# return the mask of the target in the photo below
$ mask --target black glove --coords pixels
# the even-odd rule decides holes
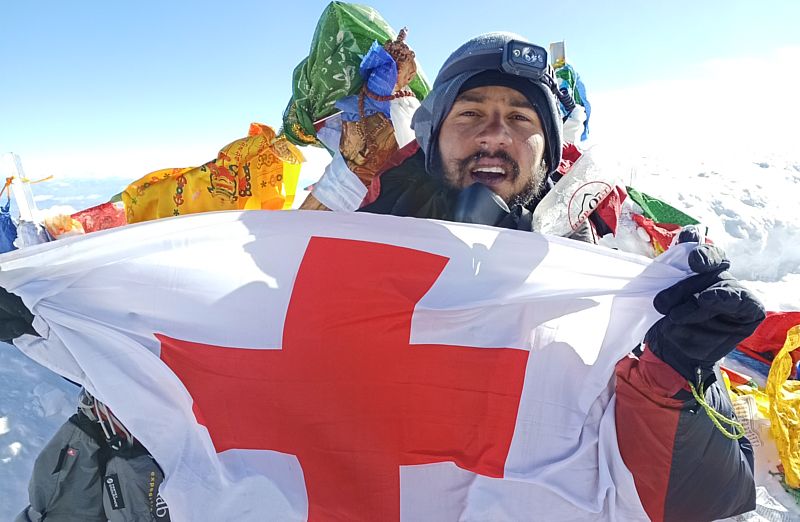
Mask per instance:
[[[0,341],[9,342],[18,337],[24,334],[38,335],[32,326],[33,319],[33,315],[23,303],[20,297],[15,294],[11,293],[0,287]]]
[[[763,305],[752,292],[745,288],[727,271],[730,265],[722,250],[713,245],[701,244],[689,254],[689,266],[696,274],[658,293],[653,301],[656,310],[665,315],[646,334],[645,341],[652,352],[693,383],[701,382],[706,387],[714,381],[713,365],[730,352],[743,340],[752,334],[765,317],[765,310]]]

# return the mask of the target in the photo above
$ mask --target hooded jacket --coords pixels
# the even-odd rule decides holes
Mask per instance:
[[[721,433],[690,394],[687,381],[674,369],[648,350],[638,357],[632,355],[617,363],[615,415],[619,453],[632,475],[642,506],[650,519],[656,521],[709,521],[728,517],[755,509],[754,465],[752,447],[747,439],[733,440]],[[492,33],[472,40],[455,52],[444,65],[431,93],[414,116],[413,123],[419,147],[412,145],[397,152],[403,157],[393,159],[394,167],[381,174],[373,184],[377,193],[360,211],[401,216],[473,222],[509,228],[532,230],[524,214],[533,210],[537,201],[525,209],[513,208],[504,213],[486,215],[479,210],[475,219],[464,219],[464,192],[447,188],[435,169],[436,146],[440,126],[464,83],[482,70],[471,70],[448,77],[447,71],[452,62],[486,47],[493,47],[516,37],[505,33]],[[732,405],[719,378],[705,393],[705,402],[725,416],[732,417]],[[552,171],[558,167],[561,150],[560,121],[556,119],[544,132],[549,133],[548,165]],[[594,242],[590,226],[586,226],[571,238]]]

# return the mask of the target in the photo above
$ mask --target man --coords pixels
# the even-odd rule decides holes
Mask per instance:
[[[381,189],[379,196],[360,211],[483,223],[508,228],[531,229],[531,211],[553,183],[550,178],[561,161],[562,123],[554,94],[555,84],[547,73],[544,49],[528,45],[527,49],[539,49],[535,67],[521,68],[526,62],[507,64],[505,41],[511,41],[511,35],[498,34],[479,37],[462,46],[444,65],[429,95],[415,114],[412,123],[418,141],[399,152],[413,155],[399,166],[382,174],[379,181]],[[595,242],[590,228],[586,226],[575,233],[574,238]],[[520,74],[539,76],[535,80]]]
[[[617,364],[616,421],[620,453],[633,476],[643,506],[651,520],[714,520],[755,509],[752,448],[746,438],[735,440],[725,435],[704,412],[692,392],[705,389],[705,402],[727,418],[733,418],[725,389],[718,383],[714,364],[754,331],[765,315],[761,303],[726,272],[730,265],[720,250],[707,244],[694,249],[689,263],[697,274],[657,295],[655,307],[666,316],[650,329],[646,341],[649,348],[638,358],[630,357]],[[550,186],[550,177],[559,165],[562,146],[560,117],[542,49],[524,42],[523,38],[505,33],[491,33],[470,40],[452,54],[441,69],[432,90],[412,119],[418,145],[405,150],[410,156],[398,166],[380,175],[380,195],[360,211],[478,223],[531,230],[530,213]],[[592,241],[592,235],[585,229],[574,238]],[[697,234],[687,229],[683,239],[697,241]]]

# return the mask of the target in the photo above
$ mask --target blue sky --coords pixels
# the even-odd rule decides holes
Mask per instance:
[[[281,113],[290,96],[291,70],[307,53],[314,27],[327,1],[273,2],[242,0],[236,2],[140,1],[136,2],[60,1],[24,2],[4,1],[0,34],[0,152],[17,151],[31,175],[90,173],[94,175],[142,175],[155,168],[193,165],[210,159],[221,146],[245,134],[251,120],[279,127]],[[568,55],[586,81],[590,96],[629,87],[690,78],[708,61],[754,58],[777,49],[800,45],[796,24],[800,18],[800,2],[698,1],[647,2],[641,1],[594,2],[570,0],[543,2],[474,1],[448,2],[406,0],[372,3],[395,29],[410,27],[409,41],[430,79],[449,53],[469,37],[490,30],[513,30],[540,44],[566,39]],[[762,71],[740,70],[742,82],[760,83]],[[703,91],[698,96],[715,96]]]

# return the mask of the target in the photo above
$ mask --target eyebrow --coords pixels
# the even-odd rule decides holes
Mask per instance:
[[[467,91],[460,94],[456,99],[454,103],[463,102],[482,103],[486,101],[486,96],[473,92]],[[521,99],[516,97],[511,99],[510,103],[511,107],[529,109],[535,111],[537,110],[524,95]]]
[[[486,97],[481,95],[467,91],[462,93],[456,98],[455,102],[462,102],[460,101],[466,102],[481,103],[485,101]]]

